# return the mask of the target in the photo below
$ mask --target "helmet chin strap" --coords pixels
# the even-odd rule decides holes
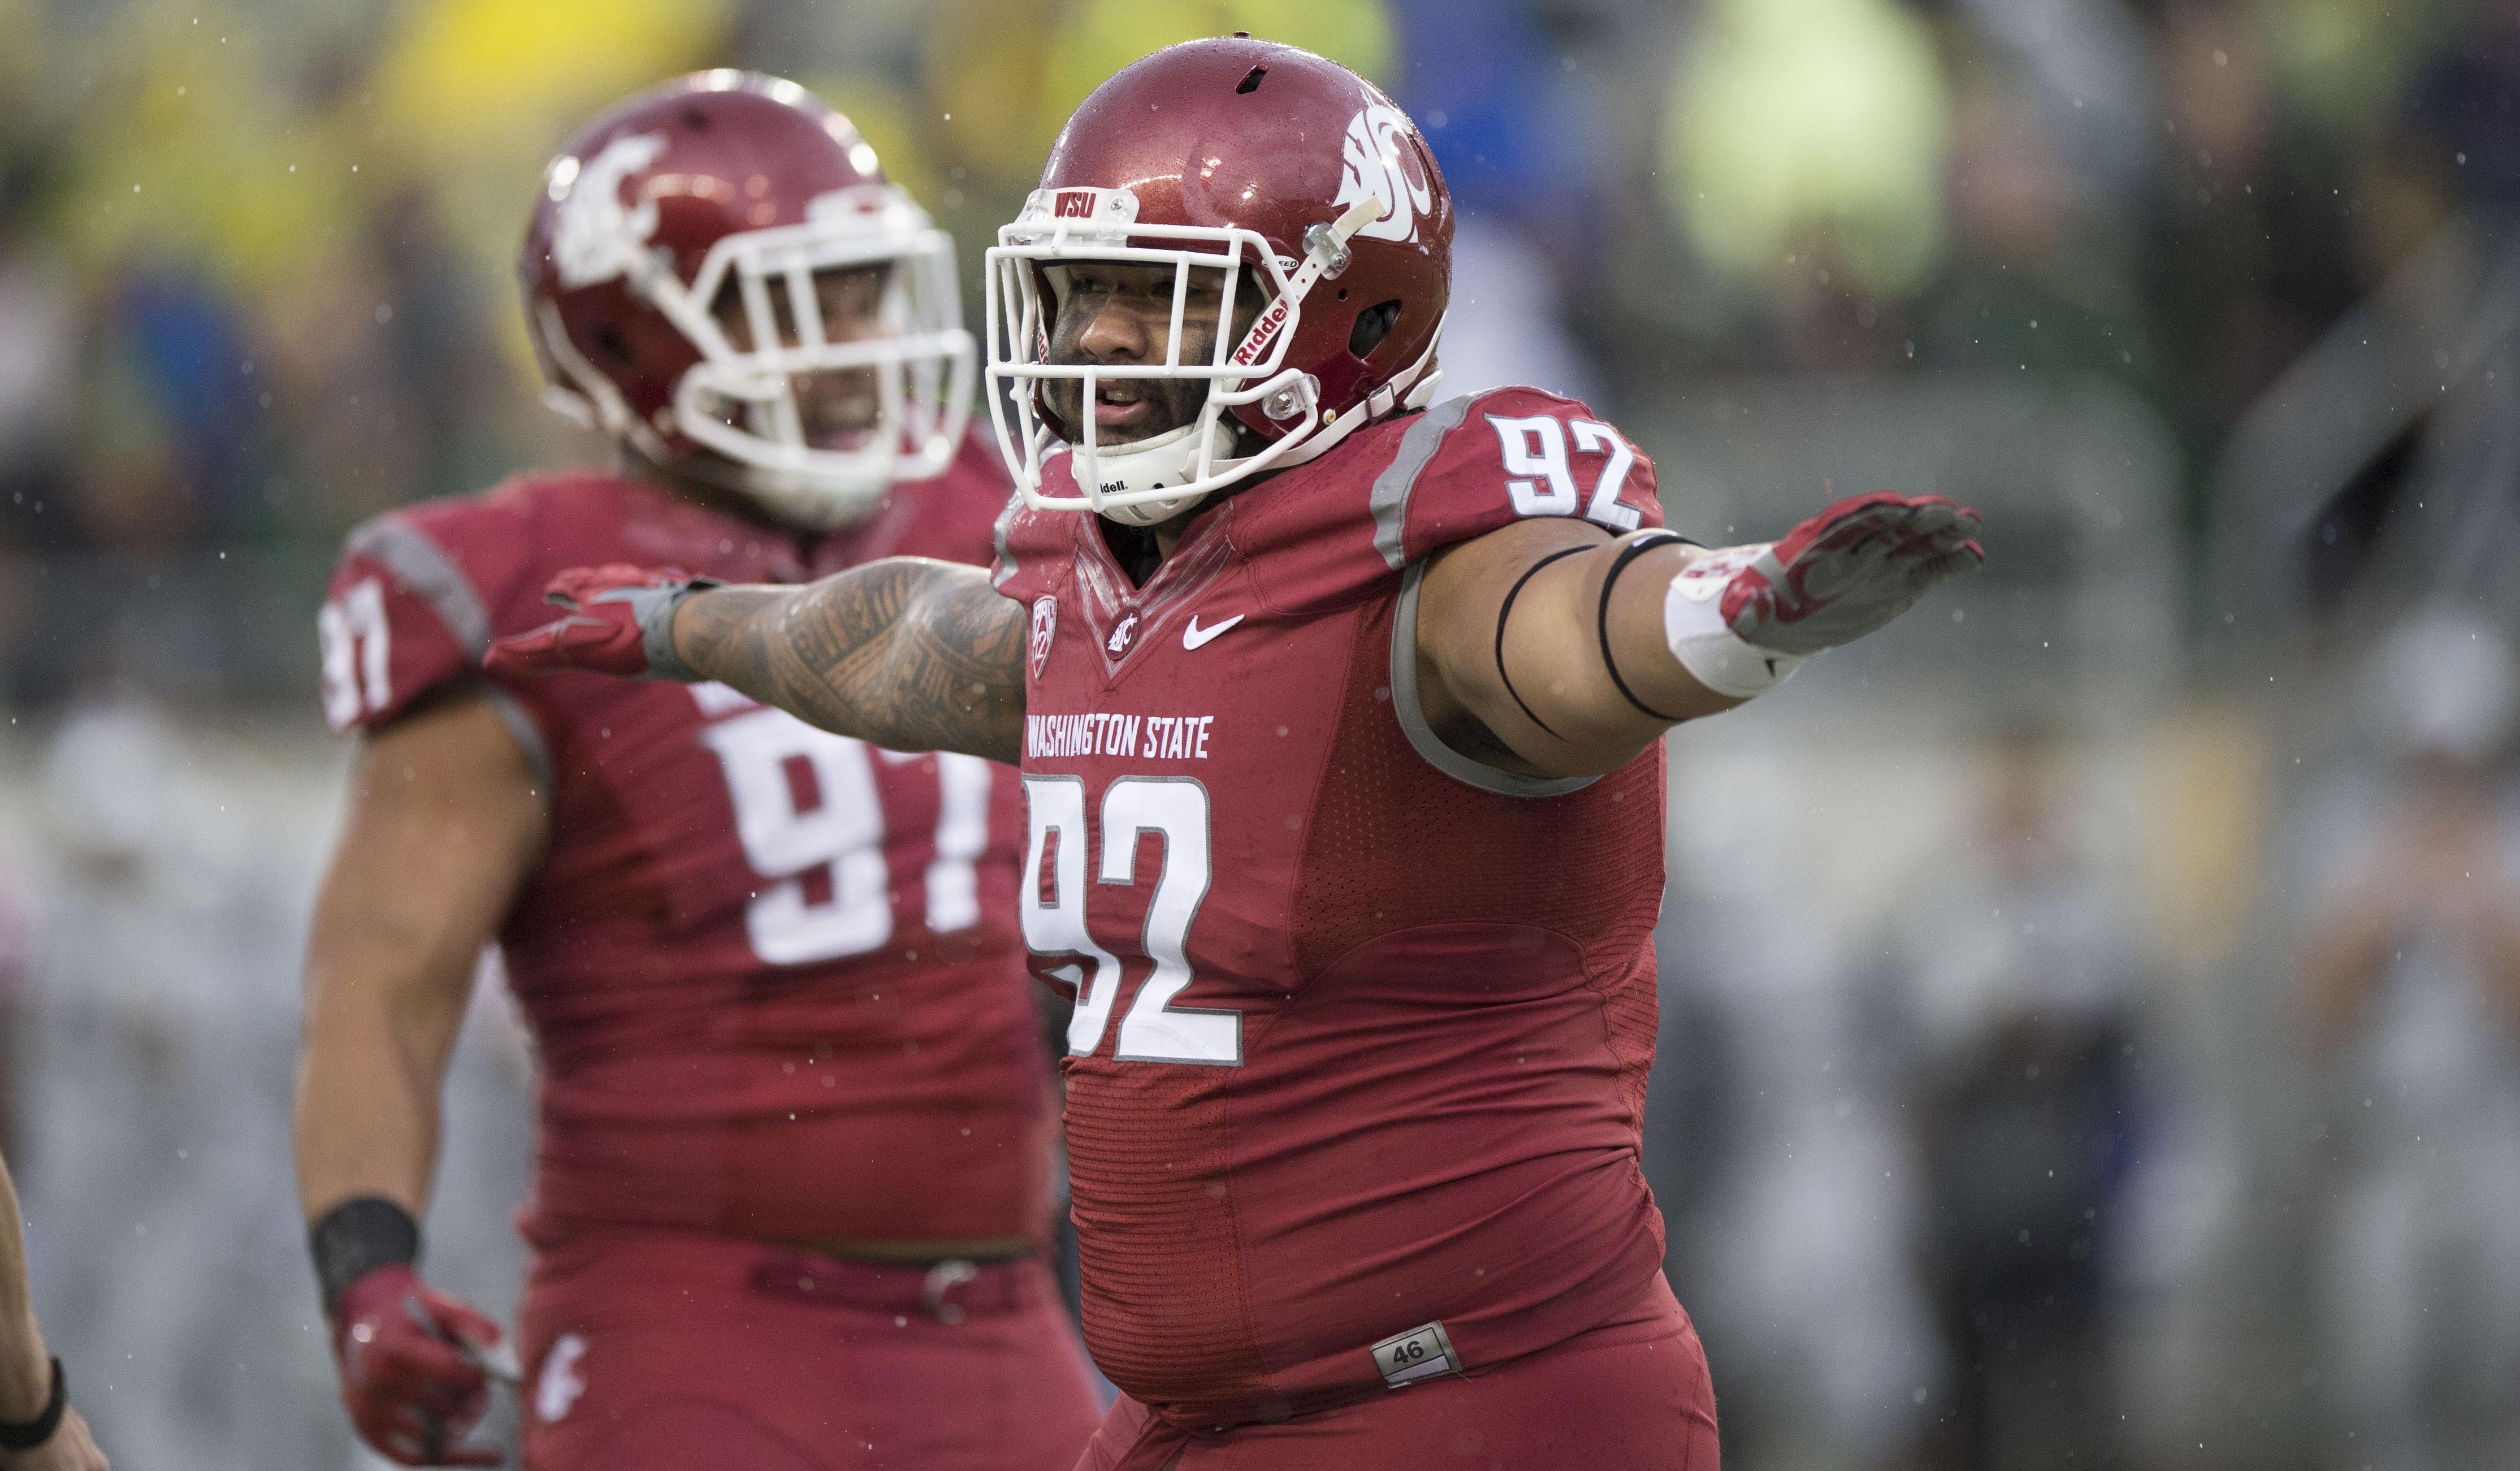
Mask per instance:
[[[618,441],[630,452],[670,478],[745,501],[783,524],[806,532],[834,532],[868,519],[884,503],[881,493],[867,497],[835,497],[790,479],[772,468],[742,464],[707,451],[667,458],[652,454],[639,441],[625,437]]]
[[[1162,489],[1166,485],[1187,483],[1196,478],[1203,444],[1211,449],[1210,471],[1229,470],[1246,457],[1234,457],[1235,435],[1224,414],[1210,415],[1203,410],[1198,420],[1135,443],[1103,449],[1098,447],[1096,490],[1104,495]],[[1180,496],[1100,508],[1100,513],[1117,522],[1138,526],[1153,526],[1179,515],[1205,499],[1209,492],[1201,491]],[[1071,454],[1070,467],[1082,467]]]

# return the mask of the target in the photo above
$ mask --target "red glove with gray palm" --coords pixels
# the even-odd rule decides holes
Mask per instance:
[[[690,577],[674,568],[652,569],[618,563],[564,571],[553,581],[544,601],[569,610],[565,618],[493,643],[484,665],[494,672],[538,674],[558,670],[583,670],[630,678],[652,678],[690,681],[698,678],[674,653],[669,633],[674,606],[690,592],[721,585],[713,579]]]
[[[1938,582],[1973,571],[1984,561],[1978,513],[1940,496],[1908,497],[1879,493],[1842,499],[1796,526],[1780,541],[1723,549],[1698,559],[1675,579],[1665,602],[1665,630],[1673,652],[1699,682],[1718,693],[1746,699],[1776,687],[1809,656],[1853,641],[1889,623]]]
[[[344,1404],[360,1436],[382,1455],[410,1466],[492,1466],[502,1463],[503,1453],[493,1445],[461,1445],[487,1412],[490,1377],[514,1378],[514,1369],[504,1359],[498,1323],[460,1301],[428,1287],[407,1263],[377,1267],[349,1284],[333,1311],[334,1343]]]

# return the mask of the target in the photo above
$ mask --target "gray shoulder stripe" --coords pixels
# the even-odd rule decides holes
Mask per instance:
[[[1406,571],[1394,620],[1390,661],[1393,709],[1407,738],[1419,756],[1443,774],[1466,784],[1501,795],[1526,799],[1548,798],[1568,794],[1591,784],[1598,778],[1539,779],[1503,771],[1468,758],[1443,743],[1423,715],[1417,679],[1417,631],[1419,592],[1426,564],[1422,560],[1410,565]]]
[[[1369,504],[1374,523],[1374,544],[1391,569],[1400,570],[1406,561],[1404,540],[1409,498],[1417,480],[1434,455],[1444,435],[1462,422],[1473,399],[1466,396],[1448,400],[1424,411],[1404,434],[1395,459],[1373,481]]]
[[[548,744],[537,722],[515,695],[497,686],[484,684],[481,688],[489,704],[518,743],[535,781],[548,802],[553,789],[555,768]]]
[[[1001,588],[1012,577],[1014,569],[1010,551],[1010,538],[1012,519],[1025,506],[1020,491],[1010,495],[1009,501],[993,524],[992,535],[994,561],[992,572],[992,586]]]
[[[476,661],[485,653],[491,638],[491,619],[479,596],[468,578],[435,541],[398,514],[386,514],[358,527],[347,540],[347,550],[380,562],[408,587],[429,602],[461,647]]]

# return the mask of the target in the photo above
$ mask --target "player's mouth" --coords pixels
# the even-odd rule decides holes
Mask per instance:
[[[832,452],[847,452],[865,449],[880,429],[881,412],[880,396],[870,376],[862,371],[800,377],[794,383],[804,437],[811,449]]]
[[[838,453],[856,452],[867,448],[876,436],[876,427],[871,424],[822,427],[809,434],[807,440],[809,447],[819,451]]]
[[[1115,439],[1140,437],[1149,429],[1159,408],[1147,391],[1143,380],[1125,380],[1098,383],[1094,413],[1098,431],[1120,430],[1123,435],[1097,435]]]

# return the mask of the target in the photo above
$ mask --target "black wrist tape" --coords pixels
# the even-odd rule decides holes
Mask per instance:
[[[50,1360],[50,1386],[46,1404],[35,1419],[25,1422],[0,1422],[0,1449],[14,1454],[31,1451],[49,1443],[59,1428],[67,1404],[67,1373],[59,1357]]]
[[[333,1315],[343,1293],[356,1280],[380,1267],[417,1262],[420,1249],[419,1225],[408,1211],[383,1197],[368,1196],[351,1199],[334,1208],[309,1228],[309,1243],[326,1314]]]

